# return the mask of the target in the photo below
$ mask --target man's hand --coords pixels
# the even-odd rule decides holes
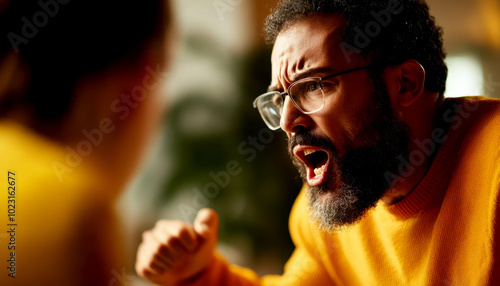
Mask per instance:
[[[143,233],[143,240],[138,249],[136,261],[136,270],[139,275],[154,283],[165,285],[176,285],[179,283],[193,278],[208,268],[214,256],[214,250],[218,241],[218,215],[214,210],[205,208],[199,211],[193,225],[180,221],[161,220],[157,222],[154,228]]]

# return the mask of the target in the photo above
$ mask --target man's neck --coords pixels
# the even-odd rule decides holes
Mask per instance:
[[[430,168],[435,157],[439,149],[440,144],[432,139],[433,133],[436,129],[443,130],[444,135],[448,131],[449,125],[443,119],[443,112],[449,108],[446,103],[443,96],[437,96],[432,99],[432,104],[427,103],[432,108],[428,108],[427,112],[421,113],[421,122],[417,125],[413,124],[413,126],[420,126],[417,128],[412,128],[412,141],[409,146],[409,154],[408,163],[404,171],[399,174],[395,174],[397,177],[392,187],[381,200],[388,205],[394,204],[400,201],[410,194],[414,190],[415,190]],[[421,149],[426,144],[432,144],[431,152]],[[423,160],[418,156],[414,156],[417,152],[425,156]],[[429,118],[428,122],[423,118]]]

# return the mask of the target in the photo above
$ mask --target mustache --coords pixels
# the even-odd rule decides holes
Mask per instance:
[[[296,146],[301,145],[308,145],[317,146],[330,151],[336,153],[336,148],[332,141],[328,137],[312,134],[306,131],[302,131],[304,132],[296,133],[290,138],[288,142],[288,150],[291,155],[293,155],[293,150]]]

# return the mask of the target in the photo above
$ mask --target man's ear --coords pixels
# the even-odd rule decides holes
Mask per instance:
[[[424,68],[420,63],[415,60],[408,60],[400,65],[400,78],[401,86],[399,92],[398,102],[399,106],[403,107],[407,107],[411,105],[417,101],[424,90],[425,76],[425,72]]]
[[[393,76],[396,76],[395,80],[398,81],[397,100],[398,106],[403,107],[408,107],[415,103],[419,99],[422,94],[424,89],[425,77],[425,71],[421,64],[415,60],[411,59],[404,62],[395,68]]]

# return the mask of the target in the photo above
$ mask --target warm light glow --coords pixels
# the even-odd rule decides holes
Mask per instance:
[[[472,54],[465,54],[467,55],[451,56],[447,57],[446,62],[448,69],[448,75],[445,96],[448,97],[455,97],[475,95],[484,95],[484,80],[482,66],[480,60]]]

